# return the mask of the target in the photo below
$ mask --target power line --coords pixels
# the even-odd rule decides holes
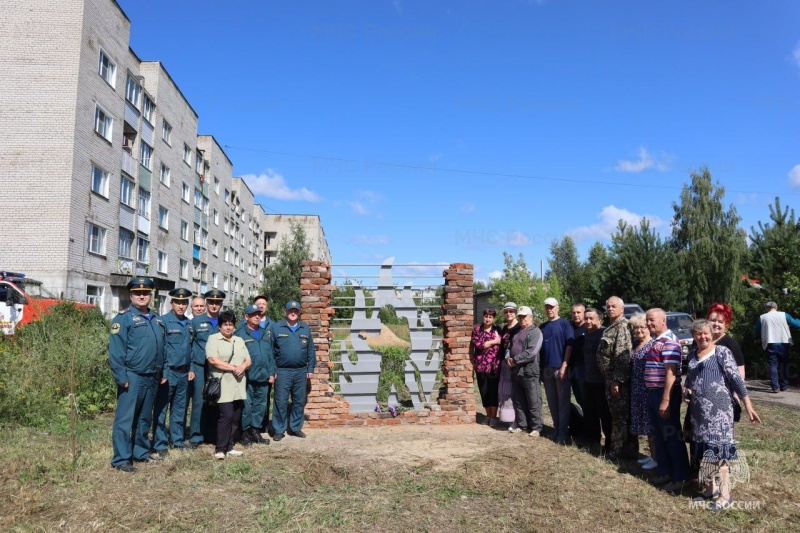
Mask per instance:
[[[367,163],[371,165],[379,165],[416,170],[438,171],[456,174],[463,174],[547,181],[596,185],[606,185],[658,189],[682,190],[683,186],[607,181],[576,179],[528,175],[495,171],[487,171],[447,168],[398,163],[384,162],[373,160],[363,160],[295,153],[263,149],[225,145],[224,149],[230,149],[287,156],[346,163]],[[726,188],[726,192],[745,194],[767,194],[779,196],[779,193],[770,193],[766,191],[751,191],[730,189]]]

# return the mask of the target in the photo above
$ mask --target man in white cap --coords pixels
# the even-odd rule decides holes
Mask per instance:
[[[559,304],[555,298],[549,297],[543,302],[547,321],[542,324],[541,329],[543,337],[542,354],[542,378],[549,407],[555,429],[555,441],[560,444],[566,444],[569,431],[569,421],[571,405],[571,390],[568,367],[572,351],[574,336],[572,325],[568,320],[559,317]]]
[[[542,345],[542,335],[540,329],[533,324],[532,310],[527,306],[520,306],[517,312],[521,328],[512,340],[511,346],[506,356],[506,362],[511,368],[513,383],[513,403],[515,411],[515,417],[518,427],[527,431],[531,437],[535,437],[540,435],[542,428],[541,390],[539,385],[540,371],[539,353]]]

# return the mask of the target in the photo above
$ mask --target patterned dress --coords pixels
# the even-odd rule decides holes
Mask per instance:
[[[650,419],[647,408],[647,390],[644,377],[646,357],[655,339],[651,339],[640,348],[632,351],[631,358],[632,365],[631,382],[631,433],[635,435],[648,435],[652,434],[652,429],[650,423]]]
[[[734,420],[731,390],[737,393],[741,399],[749,395],[747,389],[739,373],[731,351],[723,346],[715,346],[714,353],[710,354],[702,360],[698,360],[697,349],[692,350],[688,358],[688,372],[684,386],[691,391],[690,413],[692,425],[692,444],[693,458],[699,459],[706,455],[712,455],[716,461],[737,460],[737,455],[734,437]]]

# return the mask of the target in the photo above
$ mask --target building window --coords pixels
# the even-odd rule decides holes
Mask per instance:
[[[229,262],[230,255],[229,254],[229,248],[225,247],[227,248],[224,248],[224,260],[225,262]]]
[[[201,230],[201,236],[202,248],[207,249],[208,232],[205,229]]]
[[[158,255],[157,268],[158,272],[167,274],[168,270],[168,254],[162,251],[158,251]]]
[[[161,183],[168,187],[170,186],[171,178],[171,173],[170,168],[163,163],[161,163],[160,174],[160,179]]]
[[[141,216],[146,219],[150,219],[150,206],[151,194],[143,189],[139,187],[138,196],[138,208],[137,213]]]
[[[123,228],[120,228],[119,232],[118,255],[123,258],[132,258],[132,251],[134,236],[133,232]]]
[[[188,145],[184,144],[184,150],[183,159],[186,164],[190,166],[191,166],[191,157],[192,151],[190,147]]]
[[[171,136],[172,128],[170,124],[166,120],[162,120],[162,140],[169,145],[171,145]]]
[[[116,65],[101,48],[99,58],[99,74],[108,84],[115,88],[116,70]]]
[[[230,286],[229,279],[230,278],[226,277],[224,279],[224,284],[223,289],[226,291],[228,291]]]
[[[220,186],[220,182],[218,178],[216,177],[214,177],[214,189],[216,194],[219,195]]]
[[[151,98],[146,94],[143,97],[142,116],[147,120],[149,124],[153,125],[153,117],[155,105]]]
[[[219,257],[219,252],[218,247],[219,249],[218,241],[214,239],[212,239],[212,253],[215,257]]]
[[[214,209],[213,212],[213,221],[216,226],[219,226],[219,214],[218,210]]]
[[[137,81],[129,74],[128,74],[126,86],[126,98],[134,107],[139,108],[139,100],[141,92],[141,87]]]
[[[230,193],[228,189],[225,189],[224,194],[224,201],[226,205],[229,204],[230,198]]]
[[[109,173],[93,164],[92,167],[92,183],[91,190],[96,193],[108,198]]]
[[[113,118],[102,109],[99,104],[96,104],[95,121],[94,128],[97,133],[111,143],[113,132]]]
[[[224,234],[227,235],[229,234],[229,222],[227,218],[225,218],[224,221]]]
[[[194,225],[194,244],[199,245],[202,243],[201,237],[200,226],[201,225],[195,224]]]
[[[195,188],[194,193],[194,204],[197,209],[203,210],[203,198],[201,189]]]
[[[198,152],[195,157],[195,171],[199,174],[203,173],[202,172],[203,166],[203,161],[201,156]]]
[[[144,237],[138,234],[137,239],[137,261],[141,263],[148,263],[149,251],[149,241]]]
[[[89,223],[88,240],[88,251],[96,254],[105,255],[105,240],[106,230],[98,226]]]
[[[152,170],[151,162],[153,150],[149,145],[142,141],[141,146],[141,162],[142,166],[143,166],[149,170]]]
[[[184,182],[182,184],[182,200],[186,203],[190,203],[190,188],[188,184]]]
[[[87,285],[86,292],[86,303],[93,305],[103,310],[103,300],[104,290],[103,286]]]
[[[159,206],[159,214],[158,223],[161,228],[168,230],[169,210],[163,206]]]
[[[216,272],[212,272],[212,287],[214,288],[218,288],[218,275]]]
[[[189,266],[188,261],[181,259],[180,262],[180,268],[179,277],[184,280],[188,280],[188,276]]]
[[[124,204],[130,207],[133,207],[133,195],[134,183],[130,180],[124,177],[121,178],[120,193],[120,201]]]
[[[188,227],[188,222],[184,220],[181,220],[180,232],[180,236],[182,240],[187,241],[189,240]]]

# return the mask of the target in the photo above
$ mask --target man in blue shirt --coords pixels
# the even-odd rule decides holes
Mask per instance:
[[[206,344],[210,336],[219,331],[218,320],[222,304],[226,296],[225,292],[218,289],[212,289],[204,294],[206,305],[206,312],[192,319],[191,324],[194,335],[192,350],[191,372],[195,377],[190,377],[189,396],[191,400],[191,410],[189,444],[189,448],[196,448],[205,441],[212,442],[217,423],[208,419],[208,415],[204,415],[205,407],[202,392],[205,381],[206,355]]]
[[[544,302],[544,307],[547,320],[540,327],[543,337],[543,342],[541,351],[542,371],[542,377],[549,409],[552,417],[556,435],[555,439],[558,444],[565,444],[569,434],[569,421],[571,405],[571,385],[569,377],[568,366],[571,357],[572,347],[574,337],[573,328],[569,321],[559,317],[559,304],[555,298],[549,297]]]
[[[171,311],[162,316],[166,329],[164,368],[155,399],[153,437],[153,448],[158,455],[163,457],[168,454],[168,447],[184,448],[186,410],[188,402],[187,392],[190,378],[194,378],[191,368],[192,342],[193,333],[191,323],[186,314],[192,292],[184,288],[178,288],[169,292]],[[169,432],[166,426],[167,413],[169,409]]]
[[[271,325],[269,331],[277,372],[277,376],[275,381],[273,427],[275,434],[273,438],[276,442],[283,439],[288,426],[289,434],[301,438],[306,436],[302,429],[304,419],[303,415],[306,398],[307,379],[312,377],[316,364],[315,348],[309,327],[299,320],[300,312],[300,304],[296,301],[289,301],[285,307],[285,319]],[[292,409],[288,422],[287,415],[290,393],[292,401]]]
[[[247,371],[247,396],[242,413],[242,421],[240,426],[243,432],[242,439],[248,439],[256,443],[269,444],[269,440],[262,437],[261,433],[265,422],[271,388],[276,372],[271,343],[270,332],[260,327],[261,310],[255,303],[245,309],[245,325],[240,325],[235,334],[243,339],[250,355],[251,364]]]
[[[154,398],[164,359],[164,342],[165,330],[163,321],[148,307],[155,284],[151,278],[139,277],[130,280],[127,285],[131,300],[131,306],[119,312],[113,319],[109,339],[109,357],[112,374],[117,386],[117,405],[112,432],[113,456],[111,462],[112,467],[124,472],[136,472],[132,461],[146,462],[159,461],[161,457],[151,457],[149,435],[152,419]]]

